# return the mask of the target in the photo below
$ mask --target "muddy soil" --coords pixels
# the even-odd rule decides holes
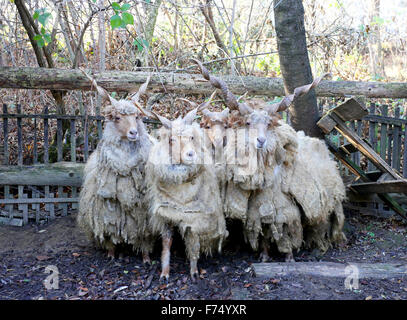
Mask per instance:
[[[239,239],[233,239],[227,244],[223,254],[200,259],[200,280],[196,283],[192,283],[188,274],[188,263],[183,252],[184,248],[180,239],[176,239],[171,264],[172,269],[169,283],[163,284],[159,282],[160,265],[159,260],[159,243],[152,257],[153,262],[151,266],[143,266],[140,255],[132,254],[121,259],[109,260],[105,253],[95,248],[77,228],[75,222],[76,213],[72,212],[69,216],[59,218],[45,225],[40,226],[33,224],[22,227],[0,226],[0,299],[156,299],[317,299],[407,299],[407,275],[395,278],[379,280],[367,279],[360,280],[358,289],[346,289],[343,278],[332,278],[294,275],[261,279],[254,276],[251,264],[257,262],[258,255],[254,253]],[[345,229],[348,239],[346,244],[338,248],[331,249],[323,255],[317,251],[301,251],[295,254],[296,261],[327,261],[347,263],[356,262],[376,262],[407,263],[407,228],[396,219],[382,219],[348,214]],[[56,266],[58,271],[58,289],[46,289],[44,283],[47,277],[56,275],[50,266]],[[273,261],[283,261],[283,256],[273,255]],[[50,285],[57,283],[51,281]]]

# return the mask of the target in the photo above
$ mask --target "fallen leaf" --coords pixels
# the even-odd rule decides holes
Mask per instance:
[[[369,296],[364,299],[366,300],[371,300],[372,298],[372,296]]]
[[[247,288],[253,285],[250,283],[248,283],[243,286],[246,288]]]
[[[71,254],[75,257],[79,257],[81,255],[78,253],[73,253]]]
[[[50,257],[43,255],[40,255],[36,256],[36,259],[40,261],[44,261],[50,259]]]
[[[79,296],[84,296],[88,294],[88,292],[86,291],[81,291],[81,289],[78,293]]]
[[[206,273],[208,272],[204,269],[201,269],[201,273],[200,271],[201,275],[207,274]]]
[[[128,288],[128,286],[122,286],[117,289],[113,291],[115,292],[112,292],[115,294],[119,292]]]

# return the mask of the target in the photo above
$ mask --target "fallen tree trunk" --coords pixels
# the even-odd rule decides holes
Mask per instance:
[[[91,90],[91,85],[88,79],[78,70],[20,67],[0,67],[0,88],[29,89],[72,90]],[[375,98],[407,98],[407,83],[362,82],[348,81],[327,81],[323,80],[315,90],[318,97],[339,97],[357,95]],[[193,94],[204,94],[208,95],[213,91],[213,87],[203,79],[200,74],[171,73],[154,73],[148,87],[156,91],[162,91]],[[262,95],[271,97],[285,95],[284,91],[283,80],[279,78],[273,78],[246,76],[240,77],[224,75],[223,78],[234,93],[243,95],[247,90],[249,94]],[[95,78],[100,85],[110,91],[133,91],[145,82],[149,73],[145,72],[110,71],[94,74]]]
[[[17,166],[0,166],[0,185],[26,185],[45,186],[49,185],[56,186],[69,186],[80,187],[82,183],[84,163],[60,162],[51,164],[47,165]]]
[[[366,278],[382,279],[387,278],[402,277],[407,274],[407,265],[403,263],[352,263],[346,264],[330,262],[303,262],[287,263],[253,263],[254,270],[257,277],[266,277],[271,278],[279,276],[295,275],[300,276],[338,277],[345,278],[348,276],[354,276],[359,279]]]

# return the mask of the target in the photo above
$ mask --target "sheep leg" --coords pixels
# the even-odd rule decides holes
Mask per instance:
[[[169,229],[163,234],[162,235],[162,252],[161,259],[162,271],[160,276],[160,280],[161,282],[164,278],[167,282],[169,278],[170,266],[170,251],[172,243],[172,231],[173,230]]]
[[[105,247],[107,251],[107,257],[112,260],[116,259],[115,258],[115,245],[110,241],[106,241],[105,246]]]
[[[149,252],[147,251],[143,251],[142,254],[143,264],[148,265],[146,264],[151,265],[151,260],[149,256]]]
[[[260,254],[259,258],[261,261],[262,262],[268,262],[270,260],[269,249],[269,245],[267,239],[263,237],[262,242],[263,251]]]
[[[186,239],[187,253],[190,260],[190,272],[192,281],[195,282],[200,279],[199,278],[199,274],[197,264],[198,258],[199,260],[200,248],[200,242],[198,237],[194,236],[190,233],[188,233]]]
[[[285,262],[295,262],[295,260],[292,252],[288,252],[290,253],[286,253],[285,258]]]

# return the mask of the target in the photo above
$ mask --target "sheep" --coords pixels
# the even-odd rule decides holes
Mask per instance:
[[[155,236],[149,226],[145,198],[146,187],[145,182],[145,166],[152,143],[143,123],[139,106],[139,97],[145,92],[149,79],[140,88],[130,101],[126,100],[117,100],[112,97],[90,77],[85,73],[104,100],[111,102],[102,110],[105,117],[105,125],[102,138],[96,149],[91,155],[84,168],[84,180],[80,194],[79,209],[77,220],[79,227],[102,248],[108,251],[108,257],[114,258],[116,246],[123,244],[131,245],[134,250],[142,252],[144,263],[150,263],[149,255],[153,248]]]
[[[185,243],[187,256],[190,261],[190,273],[193,281],[198,280],[198,273],[197,262],[201,253],[210,254],[216,247],[220,252],[223,241],[228,235],[222,210],[218,184],[214,168],[206,164],[205,155],[207,151],[203,142],[203,132],[197,123],[193,122],[198,108],[196,108],[186,114],[184,118],[180,117],[175,120],[171,121],[162,116],[156,115],[163,125],[159,130],[159,141],[152,146],[146,167],[146,177],[148,188],[150,223],[153,231],[161,234],[162,240],[161,272],[160,280],[168,281],[170,269],[170,252],[173,229],[177,228]]]
[[[307,247],[317,246],[324,250],[327,243],[337,243],[345,239],[342,230],[344,218],[342,207],[344,196],[344,186],[334,162],[329,157],[328,149],[323,142],[315,138],[305,137],[303,133],[297,133],[279,117],[278,112],[285,110],[297,96],[304,94],[317,85],[322,77],[315,79],[312,84],[296,88],[294,94],[287,96],[279,103],[268,105],[256,98],[241,104],[230,91],[224,81],[210,75],[200,61],[192,59],[198,66],[205,79],[221,91],[227,106],[234,110],[239,110],[240,115],[235,122],[234,128],[244,128],[243,139],[238,139],[237,134],[234,141],[228,137],[225,154],[230,157],[227,161],[227,188],[225,200],[225,216],[243,221],[245,228],[245,234],[252,248],[257,250],[259,246],[259,236],[263,235],[263,251],[260,256],[264,260],[268,260],[268,249],[270,242],[275,242],[279,251],[285,253],[287,262],[293,260],[293,250],[300,248],[304,240],[303,227],[305,230],[305,243]],[[319,162],[311,162],[315,157],[314,151],[317,146],[325,156]],[[316,174],[313,169],[319,165],[323,168]],[[312,199],[306,196],[310,189],[314,193]],[[298,181],[305,181],[309,183],[308,188]],[[318,233],[325,230],[325,238]],[[306,222],[302,225],[302,214]],[[326,182],[330,178],[332,183]]]

